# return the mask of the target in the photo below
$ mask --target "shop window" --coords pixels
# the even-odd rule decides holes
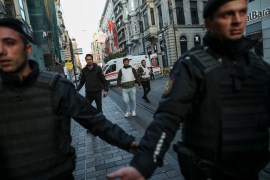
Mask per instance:
[[[258,42],[254,48],[255,53],[259,56],[262,57],[264,56],[263,49],[263,43],[262,32],[257,32],[259,33],[255,33],[253,34],[247,35],[248,38],[252,40],[257,40]]]

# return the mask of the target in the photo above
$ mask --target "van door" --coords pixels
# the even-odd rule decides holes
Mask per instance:
[[[115,85],[117,84],[117,80],[118,72],[116,72],[116,64],[110,64],[104,72],[105,79],[111,84],[109,85]]]

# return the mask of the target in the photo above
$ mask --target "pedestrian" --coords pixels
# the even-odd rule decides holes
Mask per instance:
[[[142,60],[141,63],[142,66],[139,67],[137,71],[137,73],[140,78],[144,93],[143,97],[141,98],[145,100],[145,102],[150,103],[150,102],[147,96],[151,89],[150,82],[150,76],[151,72],[148,68],[147,66],[146,68],[146,61],[144,60]]]
[[[117,81],[117,86],[119,91],[121,87],[122,89],[122,95],[125,107],[125,115],[124,115],[126,118],[130,116],[130,115],[135,116],[136,116],[136,89],[135,84],[137,83],[140,87],[141,85],[140,80],[135,69],[131,66],[129,64],[129,60],[128,58],[124,58],[123,61],[123,68],[120,69],[118,74]],[[129,102],[131,99],[132,104],[131,109],[129,103]]]
[[[162,165],[163,158],[178,129],[182,126],[182,141],[173,146],[178,155],[181,171],[186,180],[258,180],[258,172],[269,162],[269,153],[270,95],[270,66],[253,53],[254,42],[246,39],[243,35],[247,20],[247,0],[209,0],[205,6],[203,15],[207,32],[204,38],[204,44],[189,51],[175,63],[170,73],[170,77],[157,109],[154,115],[154,119],[147,129],[139,145],[138,152],[132,160],[130,166],[108,175],[108,179],[119,177],[126,180],[133,179],[142,179],[149,178],[157,167]]]
[[[155,78],[152,66],[150,68],[150,80],[155,80]]]
[[[82,69],[81,73],[80,82],[77,88],[78,92],[85,84],[85,96],[89,101],[91,105],[94,100],[98,111],[102,112],[102,90],[103,92],[103,97],[106,97],[108,94],[108,84],[102,72],[102,70],[100,66],[93,62],[93,55],[91,54],[86,54],[85,59],[86,63],[87,63],[85,67]]]
[[[33,39],[28,28],[25,23],[17,19],[9,18],[2,18],[0,21],[0,123],[0,179],[7,180],[11,179],[14,180],[57,180],[61,179],[70,180],[74,179],[72,172],[75,167],[75,150],[71,145],[70,124],[72,118],[84,127],[90,130],[93,135],[98,136],[102,139],[111,144],[133,152],[136,148],[136,144],[133,136],[129,135],[117,125],[111,123],[101,112],[97,112],[95,108],[83,97],[77,92],[72,82],[62,77],[58,73],[40,71],[37,62],[28,58],[32,51],[32,47],[30,43]]]

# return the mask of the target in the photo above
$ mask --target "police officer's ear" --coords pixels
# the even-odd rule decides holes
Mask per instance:
[[[204,24],[206,29],[209,31],[211,31],[211,22],[209,18],[208,18],[204,20]]]
[[[25,45],[25,50],[28,57],[32,52],[32,45],[29,43]]]

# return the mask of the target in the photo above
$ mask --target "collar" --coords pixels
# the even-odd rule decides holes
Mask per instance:
[[[39,72],[39,68],[38,63],[32,60],[28,60],[28,62],[32,71],[26,76],[21,80],[20,80],[18,76],[14,75],[11,73],[5,73],[1,71],[0,70],[0,75],[2,79],[3,83],[4,84],[18,87],[25,86],[26,86],[32,83],[36,80],[37,77]]]
[[[204,44],[208,46],[215,52],[221,55],[226,56],[232,56],[237,57],[241,56],[251,50],[257,43],[257,41],[252,40],[245,38],[247,37],[243,37],[239,40],[235,41],[224,40],[216,36],[212,33],[211,32],[207,32],[203,39],[204,40]]]

